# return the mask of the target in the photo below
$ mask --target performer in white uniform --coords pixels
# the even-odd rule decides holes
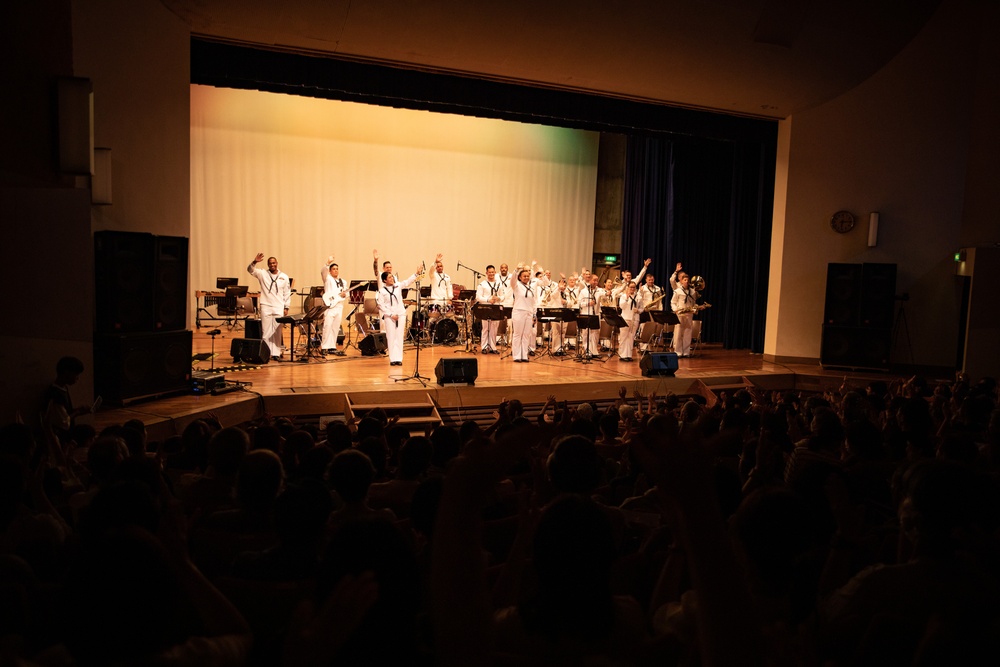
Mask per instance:
[[[501,304],[504,308],[506,313],[513,305],[513,286],[516,281],[515,277],[509,273],[508,263],[501,263],[497,277],[504,290],[504,296]],[[511,336],[511,326],[509,321],[505,317],[498,330],[498,335],[504,336],[504,344],[509,343]]]
[[[594,274],[592,279],[595,286],[594,295],[597,300],[598,308],[598,314],[603,313],[599,308],[606,307],[618,307],[618,298],[624,290],[627,283],[623,282],[616,285],[612,279],[607,278],[603,287],[599,287],[599,278]],[[599,338],[602,349],[609,349],[611,345],[611,340],[613,336],[613,327],[602,319],[599,334]]]
[[[435,319],[440,316],[448,314],[452,309],[452,302],[454,295],[451,277],[445,273],[443,267],[442,254],[438,253],[432,264],[433,268],[427,279],[430,289],[430,298],[426,304],[430,313],[431,318]]]
[[[347,286],[344,280],[339,277],[339,266],[333,260],[332,254],[321,272],[324,282],[323,303],[328,307],[324,314],[324,322],[321,348],[324,353],[331,353],[338,356],[343,356],[344,352],[337,349],[337,339],[340,331],[343,314],[343,305],[347,298]]]
[[[638,296],[635,282],[628,282],[625,294],[618,295],[618,305],[621,311],[621,316],[627,326],[619,331],[619,356],[622,361],[632,361],[633,346],[635,335],[638,329],[640,315],[643,310],[643,305]]]
[[[627,270],[622,272],[622,282],[626,284],[632,282],[638,286],[652,261],[651,258],[647,258],[644,262],[643,267],[637,275],[633,279],[631,272]]]
[[[506,294],[500,281],[496,279],[496,268],[491,264],[486,267],[486,279],[479,284],[476,297],[477,303],[488,304],[502,304]],[[481,351],[485,354],[497,354],[496,346],[497,332],[501,320],[481,320]]]
[[[694,310],[697,304],[697,294],[695,290],[689,287],[689,276],[682,272],[678,278],[678,288],[674,291],[671,301],[671,307],[679,320],[679,324],[675,326],[674,339],[674,352],[680,357],[690,357],[690,347],[693,328],[693,322]]]
[[[662,297],[665,298],[663,289],[655,284],[655,275],[648,273],[644,284],[638,290],[638,294],[643,307],[643,312],[656,311],[661,311],[664,306]],[[661,335],[662,325],[651,319],[641,325],[640,339],[644,341],[650,341],[656,336]],[[645,342],[641,344],[641,350],[646,350],[649,344]]]
[[[581,316],[588,315],[600,315],[597,288],[597,276],[592,274],[587,270],[582,278],[578,294],[579,311]],[[597,353],[599,333],[599,328],[593,329],[580,329],[582,353],[586,359]]]
[[[377,293],[377,304],[382,320],[382,330],[386,335],[387,350],[391,366],[402,365],[402,358],[403,342],[406,322],[405,317],[406,308],[402,298],[402,289],[407,287],[416,281],[420,269],[419,265],[413,275],[397,284],[394,275],[384,271],[379,278],[383,285]]]
[[[528,362],[530,340],[535,334],[533,323],[533,316],[535,312],[537,301],[536,295],[530,284],[531,272],[527,269],[521,269],[518,274],[518,280],[513,286],[513,301],[511,321],[513,331],[511,344],[513,357],[515,362]]]
[[[278,263],[275,257],[268,258],[267,262],[268,270],[256,268],[256,264],[264,260],[264,254],[259,252],[247,267],[248,273],[256,277],[260,284],[259,310],[262,322],[262,335],[269,348],[272,359],[280,359],[282,352],[282,343],[281,328],[275,320],[279,317],[287,316],[289,310],[291,297],[291,284],[287,275],[278,270]]]
[[[571,308],[575,305],[570,298],[567,287],[567,282],[565,278],[561,278],[555,288],[549,291],[545,306],[549,308]],[[563,321],[552,321],[550,327],[550,349],[554,356],[565,356],[564,346],[565,330],[567,323]]]

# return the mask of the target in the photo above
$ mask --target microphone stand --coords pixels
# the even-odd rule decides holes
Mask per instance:
[[[414,370],[412,375],[399,378],[394,378],[395,382],[414,380],[415,379],[420,382],[422,386],[427,387],[425,380],[430,380],[429,377],[420,375],[419,370],[419,366],[421,343],[417,335],[415,342],[416,353]],[[415,306],[417,310],[414,312],[419,312],[421,307],[420,280],[419,275],[415,282],[417,298]],[[404,315],[404,328],[405,326],[405,313]]]
[[[459,261],[456,268],[456,272],[464,268],[473,272],[477,287],[480,280],[485,274],[481,273],[475,269],[467,266],[463,264]]]

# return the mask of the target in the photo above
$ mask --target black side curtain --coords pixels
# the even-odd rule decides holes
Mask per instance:
[[[636,272],[646,257],[652,258],[656,283],[669,289],[668,279],[678,261],[691,276],[702,276],[707,284],[701,302],[713,305],[701,313],[703,341],[722,343],[725,349],[746,349],[758,353],[763,351],[767,298],[773,191],[775,144],[769,140],[744,142],[681,140],[644,136],[629,136],[627,144],[623,220],[623,267]]]

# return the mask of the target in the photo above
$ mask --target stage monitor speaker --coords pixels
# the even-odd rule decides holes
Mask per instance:
[[[254,365],[258,365],[267,364],[270,360],[270,350],[266,342],[259,338],[255,339],[236,338],[231,341],[230,353],[235,363],[244,363]]]
[[[106,402],[122,404],[138,399],[191,390],[192,350],[192,333],[188,331],[152,332],[118,334],[96,332],[94,338],[94,372],[95,394],[101,396]]]
[[[893,263],[863,263],[862,268],[862,283],[860,317],[862,326],[877,328],[891,328],[893,324],[895,301],[897,265]]]
[[[435,368],[435,374],[437,379],[437,383],[442,386],[448,383],[462,383],[470,385],[474,385],[478,375],[478,363],[476,358],[440,358]]]
[[[154,330],[154,297],[153,293],[154,271],[153,256],[156,236],[146,233],[102,231],[94,233],[95,252],[96,330],[103,333],[149,332]]]
[[[387,350],[387,342],[385,333],[376,332],[372,332],[358,342],[358,346],[362,356],[374,356],[383,353]]]
[[[824,325],[822,334],[821,351],[821,365],[825,366],[855,369],[887,370],[889,366],[889,357],[891,345],[891,330],[888,326],[883,328],[867,327],[841,327]]]
[[[640,359],[639,365],[643,376],[647,377],[652,376],[674,376],[675,372],[678,368],[678,354],[670,352],[654,352],[644,354]]]
[[[156,236],[155,240],[154,255],[154,288],[153,293],[155,314],[155,328],[159,331],[183,330],[187,323],[188,238],[182,237]]]
[[[825,298],[824,323],[828,325],[845,326],[857,326],[860,322],[860,316],[862,293],[865,288],[862,278],[862,264],[830,263],[828,267]]]
[[[262,339],[262,322],[260,319],[247,317],[244,322],[245,326],[245,337],[248,339]]]

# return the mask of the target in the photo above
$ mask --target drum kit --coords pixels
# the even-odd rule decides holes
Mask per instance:
[[[434,344],[452,344],[458,340],[460,333],[459,321],[464,320],[464,302],[454,300],[443,304],[435,303],[423,305],[411,315],[410,337],[413,341]],[[455,285],[456,291],[460,288],[465,289],[461,286]]]

